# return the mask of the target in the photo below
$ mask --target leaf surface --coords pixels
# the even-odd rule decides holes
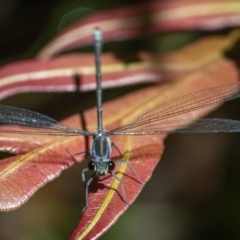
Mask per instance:
[[[65,138],[59,137],[45,136],[40,146],[25,154],[21,154],[1,161],[0,169],[0,206],[2,211],[11,210],[20,206],[25,202],[41,187],[58,176],[65,169],[71,166],[75,161],[80,162],[83,158],[82,154],[74,161],[69,154],[66,149],[73,153],[84,151],[85,147],[83,137],[71,137]],[[220,59],[205,67],[204,71],[200,70],[182,79],[181,81],[163,86],[156,87],[152,87],[133,93],[104,105],[104,123],[107,130],[131,121],[141,114],[155,106],[170,99],[193,91],[192,89],[203,89],[230,82],[237,81],[237,74],[235,68],[231,62]],[[102,233],[113,224],[116,220],[129,206],[122,199],[122,193],[118,182],[111,177],[105,177],[91,186],[89,197],[89,206],[84,213],[83,217],[73,236],[73,240],[83,236],[87,236],[95,237]],[[145,183],[150,177],[154,168],[158,162],[163,150],[163,140],[165,136],[151,136],[135,137],[123,136],[121,137],[113,136],[112,140],[124,154],[124,158],[129,161],[143,183]],[[121,164],[117,170],[123,182],[127,201],[131,204],[135,199],[143,187],[136,179],[136,177],[125,164]],[[95,109],[92,110],[88,111],[85,114],[88,130],[95,131]],[[212,108],[207,108],[185,114],[184,116],[193,120],[205,114]],[[64,123],[76,128],[79,119],[76,117],[70,119]],[[25,144],[31,143],[29,137],[21,136],[22,142],[18,147],[21,148],[25,140]],[[119,153],[113,149],[113,159],[119,158]],[[8,145],[11,145],[11,137],[9,137]],[[36,136],[32,136],[32,141],[36,140]],[[37,140],[41,143],[41,137]],[[104,189],[99,188],[99,184]],[[7,141],[4,144],[6,147]]]
[[[238,70],[232,62],[223,58],[223,52],[231,48],[239,39],[239,29],[225,36],[218,36],[202,39],[178,51],[161,55],[138,52],[138,61],[127,63],[118,59],[112,54],[104,54],[103,59],[103,88],[143,82],[166,80],[173,80],[165,84],[151,87],[127,95],[123,97],[104,104],[104,125],[107,130],[126,124],[157,105],[179,96],[199,90],[238,81]],[[110,22],[107,29],[102,25],[104,32],[107,41],[126,39],[140,36],[146,28],[151,34],[165,30],[203,28],[209,27],[213,29],[233,24],[230,21],[238,19],[237,1],[217,1],[201,1],[203,9],[213,9],[204,16],[199,16],[200,2],[178,1],[165,1],[165,8],[157,8],[159,3],[147,6],[155,6],[143,10],[143,6],[113,10],[106,13],[93,15],[83,21],[77,23],[68,28],[56,37],[57,42],[52,42],[41,52],[40,57],[47,58],[59,52],[92,42],[92,29],[96,22],[106,21],[106,16],[117,19]],[[5,211],[16,209],[26,202],[37,190],[60,175],[63,170],[84,159],[85,155],[81,154],[72,158],[69,152],[73,154],[86,151],[86,146],[91,146],[91,138],[77,137],[66,137],[15,135],[1,133],[0,140],[0,149],[17,154],[0,162],[0,210]],[[90,90],[95,89],[95,69],[93,65],[94,60],[91,54],[68,54],[54,59],[40,60],[28,60],[6,65],[0,69],[0,98],[24,91],[63,91]],[[128,204],[123,201],[123,194],[120,182],[110,176],[106,176],[94,181],[89,190],[89,205],[70,239],[96,239],[112,226],[119,217],[128,208]],[[116,167],[116,171],[123,184],[127,202],[132,204],[150,177],[162,154],[164,147],[163,143],[165,135],[157,136],[113,136],[111,139],[131,165],[139,177],[143,185],[138,182],[134,173],[123,163]],[[214,106],[187,113],[174,117],[176,119],[189,119],[193,121],[203,116],[216,107]],[[96,120],[95,108],[83,113],[88,131],[96,131]],[[79,125],[79,116],[75,115],[63,123],[73,127],[83,128]],[[82,34],[70,39],[68,34],[80,29]],[[116,161],[121,158],[117,150],[113,149],[112,159]],[[191,16],[184,17],[182,9],[188,9]],[[140,16],[147,16],[154,18],[150,23]],[[159,11],[161,16],[169,16],[165,20],[157,17]],[[177,16],[178,11],[172,11],[175,7],[181,10],[181,14]],[[129,18],[135,20],[132,27],[129,24]],[[90,30],[83,31],[83,26]],[[156,11],[156,15],[151,15]]]
[[[232,62],[222,57],[223,52],[231,47],[239,38],[239,31],[234,31],[228,35],[221,37],[209,37],[198,41],[178,51],[161,55],[145,53],[138,53],[142,62],[127,65],[110,55],[103,56],[104,87],[111,87],[111,80],[106,80],[108,65],[113,63],[120,67],[120,73],[137,66],[145,71],[144,66],[159,70],[162,75],[172,80],[179,79],[177,81],[151,87],[132,93],[113,101],[104,104],[104,126],[109,130],[127,123],[159,104],[179,96],[199,90],[238,81],[238,70]],[[60,175],[63,170],[84,159],[84,155],[78,155],[74,159],[68,154],[68,149],[72,154],[86,150],[86,144],[85,139],[89,141],[87,145],[91,145],[91,138],[77,137],[67,137],[39,136],[0,134],[0,149],[18,154],[0,162],[0,208],[4,211],[12,210],[21,206],[40,188]],[[110,176],[106,176],[99,181],[95,180],[89,190],[89,205],[84,213],[83,217],[72,236],[72,239],[95,239],[105,232],[129,206],[123,200],[121,185],[117,180]],[[66,82],[62,85],[66,91],[66,86],[73,85],[72,77],[78,68],[81,75],[80,87],[90,89],[95,88],[94,77],[94,69],[92,65],[93,57],[80,58],[84,55],[67,55],[53,60],[49,60],[32,62],[32,69],[30,62],[20,67],[14,64],[6,66],[5,70],[0,72],[3,79],[9,78],[10,73],[17,76],[14,81],[16,85],[24,83],[26,87],[30,86],[28,90],[44,87],[44,84],[48,82],[51,87],[45,86],[45,90],[57,88],[61,78],[61,74],[68,71],[62,71],[59,75],[49,78],[48,74],[36,75],[31,78],[31,73],[37,70],[43,71],[62,68],[64,66],[71,69]],[[159,160],[164,148],[163,142],[165,135],[160,136],[140,136],[136,137],[122,136],[113,136],[111,139],[117,146],[136,172],[143,184],[147,182]],[[122,163],[116,169],[124,187],[127,202],[131,205],[144,186],[138,182],[136,177],[126,164]],[[194,121],[214,108],[209,107],[177,116],[176,119],[188,118]],[[95,108],[84,113],[85,122],[89,131],[95,131],[96,125]],[[79,116],[74,116],[64,121],[64,125],[80,128],[79,121]],[[114,148],[112,157],[114,161],[120,159],[119,153]],[[124,78],[120,75],[117,81],[116,75],[113,81],[121,83]],[[39,80],[39,86],[35,86],[32,82],[37,82],[42,75],[44,80]],[[8,92],[14,89],[14,85],[8,84]],[[21,79],[18,75],[21,69],[23,74]],[[82,59],[82,65],[79,69],[79,59]],[[39,63],[44,64],[39,68]],[[73,63],[69,60],[73,58]]]
[[[103,108],[108,109],[105,123],[110,129],[116,126],[129,122],[148,110],[157,105],[173,98],[193,91],[212,87],[230,82],[238,81],[237,73],[232,63],[224,60],[216,60],[202,71],[198,71],[182,79],[178,82],[158,87],[153,87],[139,91],[123,98],[110,102],[116,109],[110,109],[108,105]],[[124,159],[128,160],[131,165],[134,169],[143,183],[143,185],[139,183],[131,170],[123,162],[116,170],[118,173],[118,177],[122,180],[125,191],[127,203],[131,204],[134,201],[152,174],[153,170],[158,163],[164,149],[163,141],[166,136],[164,135],[152,136],[120,136],[122,137],[112,136],[112,140],[124,154]],[[108,176],[99,181],[95,181],[91,186],[89,196],[89,205],[83,214],[83,217],[76,229],[71,239],[96,239],[106,231],[119,217],[129,206],[123,201],[121,185],[118,180]],[[201,109],[187,113],[174,117],[176,119],[190,119],[192,121],[206,114],[217,106]],[[113,159],[118,156],[117,152],[113,152]],[[89,120],[91,115],[86,115]],[[123,105],[129,107],[124,109]]]
[[[156,54],[145,52],[138,52],[136,57],[140,60],[127,63],[110,53],[103,54],[102,59],[103,88],[109,88],[141,83],[160,82],[171,81],[184,76],[204,66],[221,57],[224,51],[229,49],[237,42],[240,37],[240,30],[235,30],[225,36],[214,36],[201,39],[192,44],[172,53]],[[41,60],[24,60],[6,65],[0,68],[0,99],[4,98],[11,95],[23,92],[35,91],[52,92],[59,92],[87,91],[95,89],[95,73],[94,58],[93,54],[68,54],[53,59]]]
[[[124,7],[120,7],[97,13],[76,22],[65,29],[56,36],[39,52],[38,57],[41,58],[48,58],[61,52],[80,47],[92,44],[92,29],[99,26],[103,31],[105,42],[114,41],[121,41],[168,31],[185,30],[209,30],[220,29],[231,26],[239,26],[240,12],[240,4],[238,0],[199,0],[195,1],[185,0],[171,0],[169,1],[151,1],[136,5]]]

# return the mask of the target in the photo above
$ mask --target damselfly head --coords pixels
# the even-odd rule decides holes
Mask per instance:
[[[105,176],[108,172],[108,162],[104,162],[102,158],[102,161],[101,158],[99,162],[95,162],[95,171],[97,176]]]

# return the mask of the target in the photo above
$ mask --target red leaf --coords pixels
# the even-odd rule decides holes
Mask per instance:
[[[108,130],[131,121],[143,113],[157,105],[178,96],[199,90],[231,82],[236,82],[238,78],[236,68],[232,62],[222,59],[222,50],[230,48],[239,37],[239,32],[235,31],[228,36],[220,38],[219,37],[207,38],[174,53],[168,54],[162,56],[145,54],[140,55],[145,62],[155,63],[157,67],[161,61],[161,68],[173,75],[179,72],[184,77],[177,82],[162,86],[156,86],[133,93],[104,105],[104,126]],[[0,143],[0,148],[23,154],[1,161],[0,167],[0,209],[9,210],[19,207],[25,202],[41,187],[58,176],[65,169],[71,166],[74,162],[65,149],[69,149],[73,153],[84,151],[85,147],[83,139],[79,137],[62,138],[25,136],[14,137],[1,134]],[[122,194],[119,182],[110,177],[106,177],[91,185],[89,197],[89,206],[86,210],[81,221],[73,234],[72,239],[89,238],[93,239],[98,237],[109,228],[128,207],[122,200]],[[144,184],[149,180],[163,150],[163,141],[165,136],[119,137],[114,136],[112,140],[130,162]],[[135,175],[122,163],[118,169],[118,175],[123,181],[127,200],[131,205],[143,187],[136,179]],[[85,119],[88,130],[95,131],[95,109],[85,112]],[[214,108],[204,108],[183,115],[193,121]],[[65,124],[75,127],[78,122],[78,118],[72,118]],[[114,149],[113,158],[117,158],[119,154]],[[82,161],[83,155],[78,155],[77,162]],[[98,189],[99,185],[104,189]],[[140,64],[141,68],[145,65]]]
[[[223,60],[218,60],[213,63],[202,70],[190,75],[179,82],[163,87],[153,87],[139,91],[130,95],[107,104],[104,108],[107,114],[105,123],[108,129],[124,124],[131,121],[141,114],[155,106],[172,98],[172,96],[176,97],[193,91],[207,88],[230,82],[234,82],[238,80],[237,73],[234,66],[230,62]],[[85,211],[81,220],[71,239],[96,239],[111,226],[129,206],[123,201],[122,196],[121,186],[117,180],[110,177],[104,177],[100,182],[93,184],[89,194],[89,206]],[[119,148],[121,152],[125,153],[124,158],[129,161],[139,176],[140,180],[145,184],[149,179],[163,151],[163,141],[165,136],[147,136],[131,137],[127,136],[117,137],[113,136],[112,140]],[[131,204],[136,198],[143,187],[137,180],[135,175],[131,171],[125,164],[121,164],[117,170],[119,176],[123,183],[126,195],[126,200]],[[180,119],[185,118],[193,120],[202,116],[214,108],[210,107],[177,116],[176,119]],[[88,120],[92,119],[92,114],[91,112],[86,115]],[[116,157],[117,153],[115,152],[112,157]],[[128,105],[128,109],[123,107]],[[100,185],[104,189],[99,189]]]
[[[231,48],[240,37],[240,31],[236,30],[225,36],[215,36],[202,39],[180,50],[164,54],[152,54],[145,52],[140,52],[138,55],[139,62],[133,62],[125,63],[117,58],[112,54],[103,54],[102,59],[103,88],[108,88],[132,84],[136,84],[142,82],[171,81],[184,76],[207,64],[220,57],[223,52]],[[51,92],[56,91],[75,91],[77,90],[86,91],[95,89],[95,74],[94,59],[92,54],[69,54],[52,59],[44,60],[26,60],[6,65],[0,68],[0,99],[20,92],[39,91]],[[79,86],[76,80],[77,76],[79,79]]]
[[[93,54],[72,54],[58,57],[58,58],[47,60],[25,60],[3,66],[0,70],[0,99],[16,93],[30,91],[61,92],[81,90],[82,91],[87,91],[95,89],[95,73],[94,58]],[[134,84],[141,82],[154,82],[159,80],[161,73],[161,69],[154,69],[154,65],[143,66],[147,64],[143,61],[142,63],[134,63],[126,64],[116,58],[111,54],[104,54],[102,57],[102,73],[104,74],[103,83],[103,88],[107,88],[115,86]],[[79,83],[77,82],[76,78],[79,78]]]
[[[74,162],[65,150],[68,149],[73,153],[85,150],[82,137],[74,137],[64,138],[61,137],[57,138],[53,138],[51,142],[43,143],[42,147],[37,148],[26,154],[11,158],[1,161],[0,176],[0,206],[2,210],[10,210],[20,206],[31,197],[34,192],[48,182],[55,178],[65,169],[72,165]],[[218,60],[195,73],[190,75],[179,82],[165,86],[153,87],[136,92],[104,105],[104,122],[107,130],[131,121],[139,115],[155,106],[172,98],[194,90],[207,88],[225,83],[237,81],[237,74],[232,63],[225,60]],[[89,206],[84,213],[83,217],[72,238],[73,239],[80,237],[95,238],[107,230],[128,207],[121,197],[122,193],[118,182],[110,177],[106,177],[99,183],[106,187],[102,189],[98,189],[98,185],[94,184],[90,190],[89,199]],[[125,155],[139,176],[142,182],[146,183],[150,177],[154,168],[158,162],[163,150],[163,142],[164,136],[155,136],[133,137],[126,136],[120,137],[113,136],[112,140]],[[119,168],[119,177],[123,180],[127,201],[131,204],[135,199],[141,190],[143,186],[136,181],[136,178],[128,168],[123,164]],[[95,130],[95,108],[85,113],[88,130]],[[205,114],[212,108],[206,108],[183,115],[193,120]],[[69,120],[68,125],[75,127],[79,119],[75,118]],[[115,151],[113,151],[113,158],[119,154]],[[80,155],[78,161],[82,160]],[[46,138],[52,138],[47,135]],[[97,189],[97,193],[93,191]]]
[[[83,138],[70,137],[66,138],[62,137],[44,136],[18,135],[12,137],[11,134],[1,134],[0,148],[5,151],[7,150],[18,154],[17,156],[11,157],[4,160],[0,161],[0,207],[1,211],[7,211],[16,209],[22,205],[40,188],[60,175],[61,172],[73,165],[75,161],[69,154],[69,152],[77,152],[85,150],[85,143]],[[64,121],[65,124],[80,128],[79,124],[79,117],[74,116]],[[78,162],[82,161],[84,156],[82,155],[78,157]]]
[[[182,0],[173,0],[171,1],[154,1],[146,2],[142,4],[118,8],[100,12],[85,18],[74,23],[61,32],[41,50],[37,57],[42,58],[48,58],[61,52],[80,47],[92,44],[92,29],[97,26],[103,30],[104,38],[104,42],[113,41],[119,41],[144,36],[148,36],[152,34],[165,31],[184,30],[194,30],[198,29],[207,30],[220,29],[226,27],[239,25],[240,14],[240,8],[238,0],[200,0],[196,1]]]

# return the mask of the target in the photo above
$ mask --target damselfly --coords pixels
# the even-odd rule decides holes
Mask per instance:
[[[113,146],[117,148],[110,140],[111,135],[155,135],[171,133],[206,133],[229,132],[240,132],[240,121],[225,119],[201,119],[191,125],[187,120],[182,121],[171,119],[171,117],[202,108],[214,105],[240,97],[240,83],[235,83],[223,85],[199,91],[173,99],[157,106],[140,116],[133,121],[127,124],[108,131],[104,130],[102,119],[102,98],[101,75],[101,66],[102,34],[100,29],[96,28],[93,33],[95,53],[96,77],[96,95],[97,117],[97,128],[95,132],[90,132],[65,126],[61,124],[57,121],[45,115],[35,112],[10,106],[0,105],[0,125],[4,125],[9,126],[1,132],[41,135],[53,135],[72,136],[81,135],[93,137],[91,151],[89,154],[91,158],[87,168],[82,170],[82,179],[84,183],[86,191],[86,207],[88,204],[88,188],[95,176],[103,176],[109,173],[120,182],[122,188],[123,200],[127,203],[124,188],[122,181],[114,172],[115,164],[125,162],[130,168],[135,175],[138,182],[142,183],[136,172],[126,160],[121,160],[114,163],[111,159],[111,152]],[[85,176],[87,171],[94,171],[93,175],[87,182]]]

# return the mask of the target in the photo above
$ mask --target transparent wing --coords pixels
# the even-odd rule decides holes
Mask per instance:
[[[240,132],[240,121],[236,120],[226,119],[211,118],[207,118],[205,119],[201,119],[195,122],[189,124],[190,120],[182,120],[164,121],[159,124],[160,123],[155,123],[149,124],[145,127],[143,127],[139,130],[133,130],[119,133],[117,134],[128,135],[159,135],[169,133],[167,134],[178,133],[205,133],[236,132]]]
[[[45,115],[35,112],[15,107],[3,105],[0,105],[0,133],[16,133],[20,134],[43,135],[55,135],[64,136],[71,135],[69,136],[80,135],[92,135],[92,133],[82,130],[68,127],[61,124],[57,121]]]
[[[170,130],[174,128],[176,129],[176,126],[172,125],[173,128],[169,129],[169,133],[208,133],[233,132],[240,132],[240,121],[236,120],[227,119],[209,118],[205,118],[207,119],[201,119],[191,124],[183,122],[183,129],[172,130]]]
[[[114,129],[108,132],[109,135],[120,135],[125,134],[130,135],[165,134],[170,132],[189,133],[212,132],[224,132],[228,131],[228,123],[231,126],[232,123],[228,121],[222,122],[221,128],[216,124],[220,124],[219,120],[205,121],[200,121],[195,124],[191,125],[186,120],[182,121],[171,120],[170,118],[184,113],[222,103],[240,97],[240,83],[233,83],[206,89],[182,96],[161,104],[142,115],[132,122]],[[173,131],[173,129],[177,129],[189,126],[189,128],[184,130],[177,130]],[[201,132],[200,125],[203,129]],[[171,121],[167,121],[168,118]]]

